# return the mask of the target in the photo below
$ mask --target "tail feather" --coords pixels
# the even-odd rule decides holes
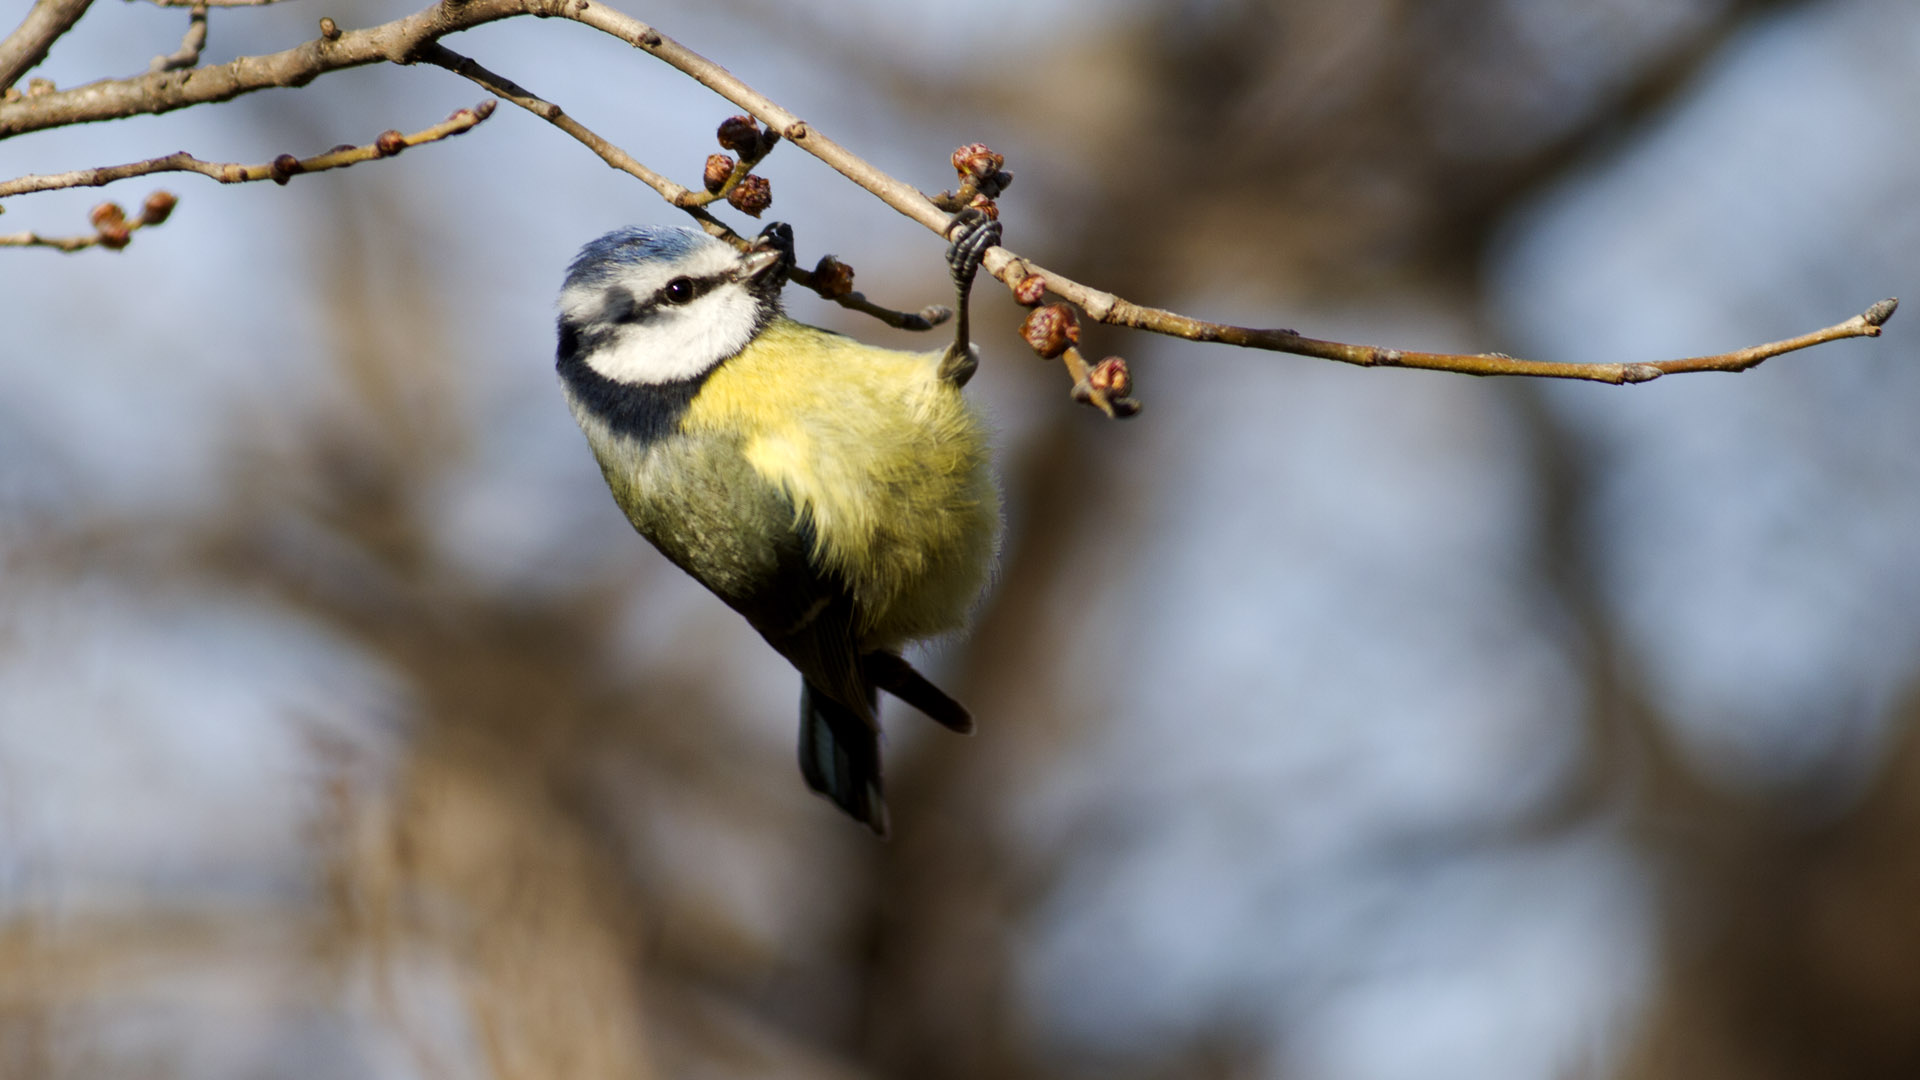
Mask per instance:
[[[880,741],[877,725],[877,693],[869,687],[867,712],[863,716],[820,691],[809,682],[802,685],[799,758],[802,774],[810,787],[828,798],[852,817],[866,824],[877,836],[886,837],[890,827],[882,793]]]

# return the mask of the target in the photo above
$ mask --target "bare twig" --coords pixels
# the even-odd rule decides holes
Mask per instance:
[[[208,31],[207,2],[194,3],[190,12],[189,27],[184,36],[180,48],[174,53],[156,57],[150,63],[150,72],[160,72],[190,68],[198,63],[207,40]]]
[[[179,73],[160,72],[0,103],[0,137],[56,126],[153,113],[224,100],[267,87],[301,86],[326,72],[383,61],[406,64],[425,60],[458,72],[560,127],[615,167],[636,176],[717,235],[739,240],[700,206],[708,198],[663,177],[565,115],[564,111],[436,43],[448,34],[517,15],[560,16],[592,26],[654,55],[741,107],[771,131],[806,150],[902,214],[944,237],[951,217],[919,190],[885,174],[720,67],[642,22],[594,0],[463,0],[439,5],[379,26],[347,32],[329,25],[320,39],[282,52]],[[1571,378],[1617,383],[1642,382],[1668,373],[1743,370],[1773,356],[1843,338],[1877,336],[1895,304],[1883,301],[1854,319],[1799,337],[1722,354],[1651,363],[1563,364],[1517,359],[1498,354],[1427,353],[1323,341],[1285,330],[1266,330],[1217,324],[1137,304],[1078,282],[996,246],[986,254],[985,269],[1013,289],[1031,292],[1034,278],[1099,321],[1199,341],[1215,341],[1367,366],[1411,367],[1468,374]],[[76,4],[80,0],[41,0],[42,5]]]
[[[1215,342],[1287,353],[1369,367],[1414,368],[1480,376],[1511,376],[1557,378],[1622,384],[1646,382],[1664,375],[1708,371],[1741,372],[1779,355],[1846,338],[1880,336],[1882,326],[1897,308],[1898,299],[1886,298],[1845,322],[1796,337],[1714,355],[1655,362],[1574,364],[1520,359],[1497,353],[1475,354],[1430,353],[1342,343],[1305,337],[1292,330],[1248,328],[1208,322],[1161,309],[1142,306],[1082,284],[997,248],[987,256],[988,270],[1013,286],[1028,275],[1040,275],[1048,290],[1076,304],[1100,322],[1202,342]]]
[[[34,232],[22,232],[9,234],[0,234],[0,247],[47,247],[70,253],[100,244],[100,235],[64,237],[46,237]]]
[[[549,122],[590,149],[611,167],[635,177],[652,188],[670,203],[692,211],[697,207],[689,201],[694,192],[642,164],[625,151],[572,118],[559,106],[538,96],[473,60],[436,43],[427,43],[415,50],[414,61],[434,64],[466,77],[498,97],[518,106]],[[731,229],[700,211],[694,215],[713,235],[732,236]]]
[[[91,235],[66,237],[46,237],[34,232],[0,235],[0,246],[17,247],[49,247],[70,253],[96,246],[117,250],[124,248],[130,243],[132,233],[140,229],[162,224],[169,218],[178,200],[171,193],[161,190],[150,195],[143,205],[140,214],[132,221],[127,220],[124,209],[115,203],[109,202],[94,206],[89,216],[95,232]]]
[[[795,266],[788,271],[790,280],[843,307],[866,314],[894,328],[918,331],[929,330],[950,320],[954,314],[954,310],[943,305],[929,305],[916,312],[897,311],[874,304],[861,293],[852,289],[854,269],[829,254],[822,258],[812,272]]]
[[[19,27],[0,44],[0,92],[8,89],[25,73],[44,59],[54,41],[70,29],[87,10],[92,0],[37,0]]]
[[[409,135],[390,129],[373,142],[362,146],[344,145],[304,160],[286,153],[267,163],[255,165],[207,162],[182,151],[162,157],[122,165],[79,170],[61,174],[31,175],[0,183],[0,197],[65,188],[100,186],[122,179],[162,172],[193,172],[227,183],[272,180],[283,185],[294,175],[347,167],[358,163],[393,156],[407,148],[461,134],[489,118],[497,104],[489,99],[470,109],[460,109],[443,122]]]

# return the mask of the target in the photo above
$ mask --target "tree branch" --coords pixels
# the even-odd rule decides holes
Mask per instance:
[[[0,44],[0,92],[10,88],[25,73],[43,60],[54,42],[74,25],[90,6],[91,0],[37,0],[20,26]]]
[[[921,191],[882,172],[717,65],[642,22],[594,0],[458,0],[368,29],[343,32],[324,18],[320,39],[268,56],[240,58],[228,64],[98,83],[0,104],[0,138],[51,127],[153,113],[224,100],[262,88],[301,86],[327,72],[384,61],[405,64],[423,61],[446,67],[558,126],[613,166],[641,180],[716,235],[740,239],[699,205],[711,199],[663,177],[522,87],[437,44],[447,34],[518,15],[562,17],[599,29],[661,59],[745,110],[779,136],[812,154],[892,208],[945,238],[952,218]],[[1200,341],[1219,342],[1374,367],[1406,367],[1469,374],[1583,379],[1613,383],[1643,382],[1670,373],[1745,370],[1773,356],[1844,338],[1877,336],[1897,304],[1885,300],[1855,318],[1799,337],[1711,356],[1647,363],[1565,364],[1517,359],[1501,354],[1444,354],[1347,344],[1310,338],[1289,330],[1247,328],[1209,322],[1138,304],[1082,284],[997,246],[987,253],[984,266],[1024,303],[1035,304],[1043,288],[1079,306],[1100,322]],[[40,0],[34,11],[65,6],[84,8],[83,0]]]
[[[191,5],[189,27],[178,50],[171,54],[155,57],[149,64],[149,72],[160,72],[192,67],[198,63],[208,35],[208,4],[202,0]]]
[[[286,153],[267,163],[255,165],[207,162],[182,151],[166,156],[133,163],[46,175],[30,175],[0,183],[0,197],[67,188],[101,186],[119,180],[162,172],[194,172],[228,184],[270,179],[283,185],[294,175],[347,167],[359,163],[397,155],[406,148],[462,134],[487,119],[494,112],[495,102],[488,100],[471,109],[459,109],[445,121],[409,135],[390,129],[373,142],[362,146],[345,145],[303,160]]]

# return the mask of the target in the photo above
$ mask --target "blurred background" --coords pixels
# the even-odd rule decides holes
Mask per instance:
[[[920,658],[981,722],[962,740],[897,707],[886,714],[894,839],[879,844],[806,792],[792,760],[798,678],[748,627],[635,538],[609,498],[551,375],[553,298],[571,253],[607,228],[678,215],[546,124],[509,107],[463,138],[282,187],[151,176],[106,191],[131,208],[160,186],[182,197],[171,221],[118,252],[0,251],[0,1066],[5,1078],[935,1077],[1678,1080],[1920,1076],[1920,373],[1910,312],[1886,336],[1781,358],[1743,376],[1685,375],[1630,389],[1376,371],[1091,329],[1089,353],[1129,356],[1146,412],[1122,425],[1068,402],[1066,377],[1021,346],[1005,291],[984,286],[981,378],[1009,500],[999,579],[970,634]],[[950,187],[949,150],[977,139],[1008,155],[1007,244],[1080,279],[1201,316],[1384,345],[1613,362],[1715,352],[1836,323],[1883,296],[1920,294],[1920,7],[1907,0],[981,0],[969,5],[682,0],[626,6],[909,183]],[[427,126],[484,95],[442,69],[367,68],[205,109],[20,137],[0,145],[0,175],[61,171],[172,152],[254,163]],[[730,106],[671,70],[578,25],[521,19],[448,40],[690,184]],[[940,241],[786,146],[761,167],[806,262],[837,252],[877,301],[911,309],[947,296]],[[138,72],[180,43],[186,12],[101,2],[35,73],[65,86]],[[408,2],[294,1],[213,14],[207,63],[304,42],[321,14],[360,27],[409,13]],[[82,233],[97,190],[10,198],[0,230]],[[794,292],[794,315],[900,347],[935,346]]]

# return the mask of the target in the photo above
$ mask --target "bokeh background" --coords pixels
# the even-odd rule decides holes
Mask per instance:
[[[132,206],[160,186],[182,196],[172,220],[119,252],[0,251],[0,1073],[9,1078],[765,1077],[1739,1080],[1920,1076],[1920,358],[1909,313],[1882,338],[1628,389],[1355,369],[1092,329],[1090,351],[1131,357],[1146,412],[1122,425],[1068,403],[1065,377],[1020,346],[1004,291],[983,286],[983,376],[1009,502],[999,580],[970,634],[921,658],[980,718],[979,736],[955,739],[902,708],[887,713],[894,840],[878,844],[805,791],[792,759],[797,678],[746,626],[634,538],[609,499],[551,377],[553,295],[572,251],[607,228],[677,215],[551,128],[509,107],[470,135],[347,171],[228,189],[189,175],[123,182],[106,193]],[[1387,345],[1609,362],[1713,352],[1835,323],[1883,296],[1920,293],[1920,7],[1907,0],[980,0],[968,5],[667,0],[627,6],[903,179],[949,187],[948,151],[982,139],[1019,177],[1002,203],[1009,245],[1081,279],[1204,316]],[[425,126],[482,95],[442,69],[368,68],[206,109],[21,137],[0,146],[0,175],[58,171],[175,151],[250,162]],[[664,170],[692,182],[729,106],[676,73],[578,25],[521,19],[449,40]],[[835,251],[877,300],[910,309],[946,295],[940,242],[789,147],[762,168],[807,260]],[[186,13],[103,1],[37,72],[64,86],[135,71],[178,44]],[[306,41],[321,14],[358,27],[408,13],[407,2],[294,1],[214,14],[208,63]],[[0,229],[81,232],[96,191],[8,199]],[[795,293],[796,315],[901,347],[924,344]]]

